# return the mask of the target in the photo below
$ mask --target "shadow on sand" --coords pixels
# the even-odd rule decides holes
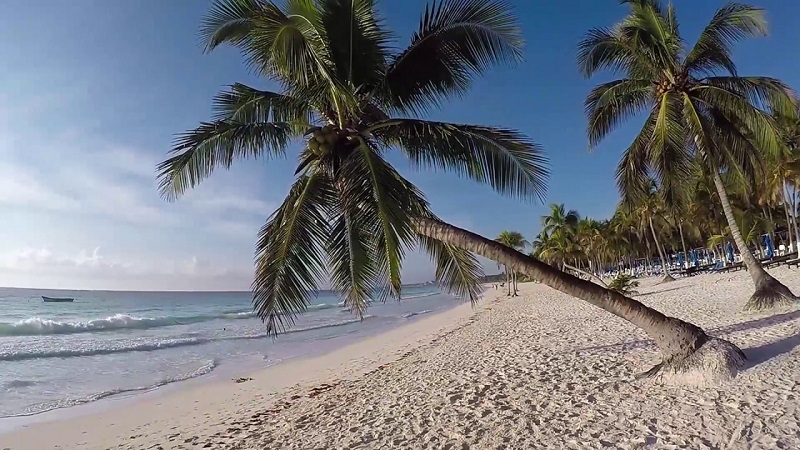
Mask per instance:
[[[751,368],[781,354],[789,352],[800,344],[800,334],[768,344],[743,350],[748,358],[746,369]],[[719,336],[727,334],[767,327],[794,320],[800,319],[800,310],[761,318],[708,330],[707,334],[711,336]],[[580,348],[576,352],[592,351],[615,350],[627,351],[635,349],[639,349],[654,345],[652,340],[647,339],[603,345]]]
[[[637,295],[638,297],[642,297],[659,293],[661,293],[678,290],[687,288],[689,286],[678,286],[680,287],[675,287],[664,289],[657,290],[649,292],[641,293]]]
[[[765,317],[731,325],[709,330],[708,333],[715,335],[725,334],[761,328],[779,324],[797,319],[800,319],[800,310]]]
[[[781,355],[789,353],[800,345],[800,333],[783,339],[756,347],[748,348],[743,350],[747,357],[744,370],[748,370],[766,362]]]

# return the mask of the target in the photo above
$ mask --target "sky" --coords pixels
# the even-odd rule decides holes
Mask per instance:
[[[241,161],[229,171],[220,171],[176,202],[163,202],[156,189],[155,165],[165,157],[174,135],[211,118],[211,98],[226,86],[238,81],[266,90],[276,86],[249,73],[238,53],[229,47],[203,55],[198,40],[198,27],[211,2],[203,1],[5,0],[0,22],[0,286],[51,288],[132,290],[248,290],[252,277],[253,252],[257,231],[285,195],[292,178],[298,144],[292,146],[287,160]],[[511,0],[526,37],[525,61],[517,66],[494,69],[475,83],[469,94],[428,115],[432,119],[518,128],[546,149],[552,174],[545,204],[508,199],[470,181],[445,173],[410,171],[401,158],[389,159],[427,194],[435,212],[445,220],[492,238],[505,229],[518,230],[532,240],[548,203],[563,203],[585,215],[603,219],[613,212],[618,196],[613,175],[619,156],[633,138],[639,119],[631,120],[590,153],[587,147],[583,102],[591,87],[610,78],[582,79],[576,67],[576,47],[583,34],[592,27],[610,26],[627,11],[614,0]],[[734,57],[742,74],[775,76],[798,88],[800,67],[796,19],[800,14],[800,1],[763,0],[752,3],[767,10],[771,35],[738,45]],[[418,24],[426,0],[381,0],[378,7],[398,38],[396,45],[404,48]],[[684,37],[692,43],[723,0],[675,0]],[[432,280],[433,268],[425,255],[412,253],[404,263],[404,283]],[[485,262],[487,272],[496,271],[495,263]]]

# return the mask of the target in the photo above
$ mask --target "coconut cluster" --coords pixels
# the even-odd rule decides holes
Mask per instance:
[[[340,129],[332,125],[327,125],[323,127],[313,130],[312,134],[308,141],[308,148],[317,155],[322,156],[329,154],[341,140],[346,138],[347,134],[346,130]]]

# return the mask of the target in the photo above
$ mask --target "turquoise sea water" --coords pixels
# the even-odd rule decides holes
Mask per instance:
[[[437,286],[406,287],[402,301],[373,304],[362,322],[340,305],[340,298],[325,290],[312,300],[310,310],[286,333],[274,340],[266,334],[265,326],[252,313],[249,292],[181,292],[50,291],[27,289],[0,289],[0,417],[28,415],[82,404],[117,395],[135,395],[167,384],[198,377],[223,368],[243,374],[294,357],[319,354],[403,324],[422,315],[457,305],[460,299],[439,292]],[[76,298],[74,303],[43,303],[41,295]]]

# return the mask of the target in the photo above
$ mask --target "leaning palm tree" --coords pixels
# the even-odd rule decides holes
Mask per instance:
[[[664,315],[632,299],[570,275],[504,245],[436,219],[422,193],[387,162],[384,155],[394,150],[419,167],[451,171],[489,185],[501,194],[530,199],[542,197],[548,172],[542,150],[517,131],[501,128],[428,121],[410,117],[466,92],[472,79],[497,63],[519,60],[522,53],[522,35],[508,6],[497,0],[444,0],[428,5],[408,48],[393,53],[389,32],[385,30],[373,0],[289,0],[281,7],[267,0],[216,0],[201,27],[208,51],[226,43],[241,50],[253,70],[279,84],[281,92],[264,91],[238,84],[215,98],[216,117],[178,137],[170,157],[158,166],[162,195],[173,200],[208,177],[216,167],[229,168],[235,159],[283,157],[293,142],[301,141],[295,178],[287,196],[261,229],[256,245],[253,299],[255,310],[272,334],[284,330],[306,309],[315,289],[326,277],[354,312],[361,316],[371,300],[400,296],[403,256],[414,245],[429,252],[436,265],[436,278],[442,286],[475,302],[479,292],[480,266],[473,254],[482,255],[567,294],[575,296],[631,322],[650,335],[662,352],[663,362],[647,373],[680,374],[690,372],[719,377],[732,377],[745,355],[730,342],[712,338],[695,325]]]
[[[582,72],[587,78],[606,68],[620,74],[623,78],[602,84],[593,89],[586,100],[589,142],[592,148],[624,120],[640,111],[647,111],[648,116],[640,133],[624,153],[617,172],[617,181],[624,197],[639,196],[646,188],[648,175],[654,174],[658,177],[665,200],[672,204],[679,203],[685,180],[692,171],[692,164],[699,160],[711,174],[731,232],[755,285],[755,292],[745,305],[745,309],[761,309],[795,301],[796,297],[789,289],[767,273],[746,246],[736,222],[722,178],[723,174],[736,175],[753,181],[764,156],[778,153],[781,145],[778,129],[766,110],[772,108],[790,117],[797,114],[788,87],[774,78],[739,76],[732,58],[731,47],[737,40],[766,34],[766,24],[762,10],[750,6],[732,3],[718,10],[693,47],[687,48],[681,36],[674,6],[664,8],[658,0],[622,0],[630,9],[629,14],[611,29],[601,28],[590,30],[580,44],[579,63]]]

